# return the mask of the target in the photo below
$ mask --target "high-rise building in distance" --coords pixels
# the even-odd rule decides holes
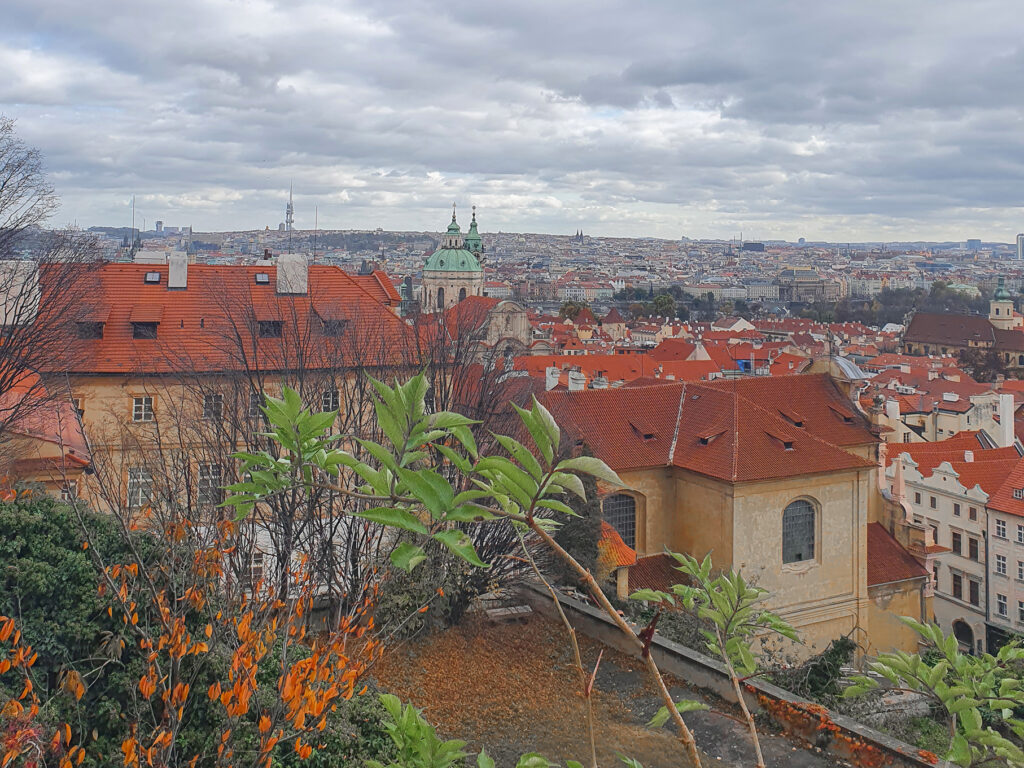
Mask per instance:
[[[1017,254],[1016,256],[1017,260],[1024,260],[1024,233],[1022,233],[1017,235],[1016,239],[1017,249]]]

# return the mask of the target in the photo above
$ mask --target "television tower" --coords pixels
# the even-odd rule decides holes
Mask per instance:
[[[285,219],[286,231],[292,231],[294,218],[294,209],[292,195],[292,186],[290,183],[289,196],[289,201],[286,207],[286,214]]]

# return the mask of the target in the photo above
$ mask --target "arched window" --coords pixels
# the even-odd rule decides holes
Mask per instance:
[[[437,309],[441,310],[444,309],[444,288],[440,286],[437,290]]]
[[[625,494],[615,494],[605,499],[603,505],[603,517],[619,534],[625,543],[631,548],[636,549],[636,502],[633,496]]]
[[[466,297],[466,290],[465,288],[461,288],[459,294],[459,302],[463,301]]]
[[[783,563],[792,563],[813,560],[815,556],[816,523],[815,518],[815,507],[810,501],[803,499],[798,499],[787,506],[783,515],[782,537],[783,543]]]

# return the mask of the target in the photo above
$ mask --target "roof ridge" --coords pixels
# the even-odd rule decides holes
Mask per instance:
[[[674,456],[677,445],[682,415],[682,412],[686,397],[687,383],[683,381],[680,396],[679,404],[675,421],[673,437],[670,446],[669,453],[667,459],[667,466],[671,466],[674,461]]]

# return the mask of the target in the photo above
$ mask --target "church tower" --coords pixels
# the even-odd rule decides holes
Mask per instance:
[[[423,268],[421,304],[424,311],[429,313],[442,312],[469,296],[482,296],[484,280],[482,264],[482,244],[476,227],[475,210],[469,232],[464,237],[457,222],[454,204],[452,219],[438,249],[429,256]]]
[[[989,321],[997,328],[1004,329],[1012,329],[1020,326],[1024,319],[1015,317],[1013,300],[1005,287],[1004,278],[1000,276],[997,288],[990,303]]]

